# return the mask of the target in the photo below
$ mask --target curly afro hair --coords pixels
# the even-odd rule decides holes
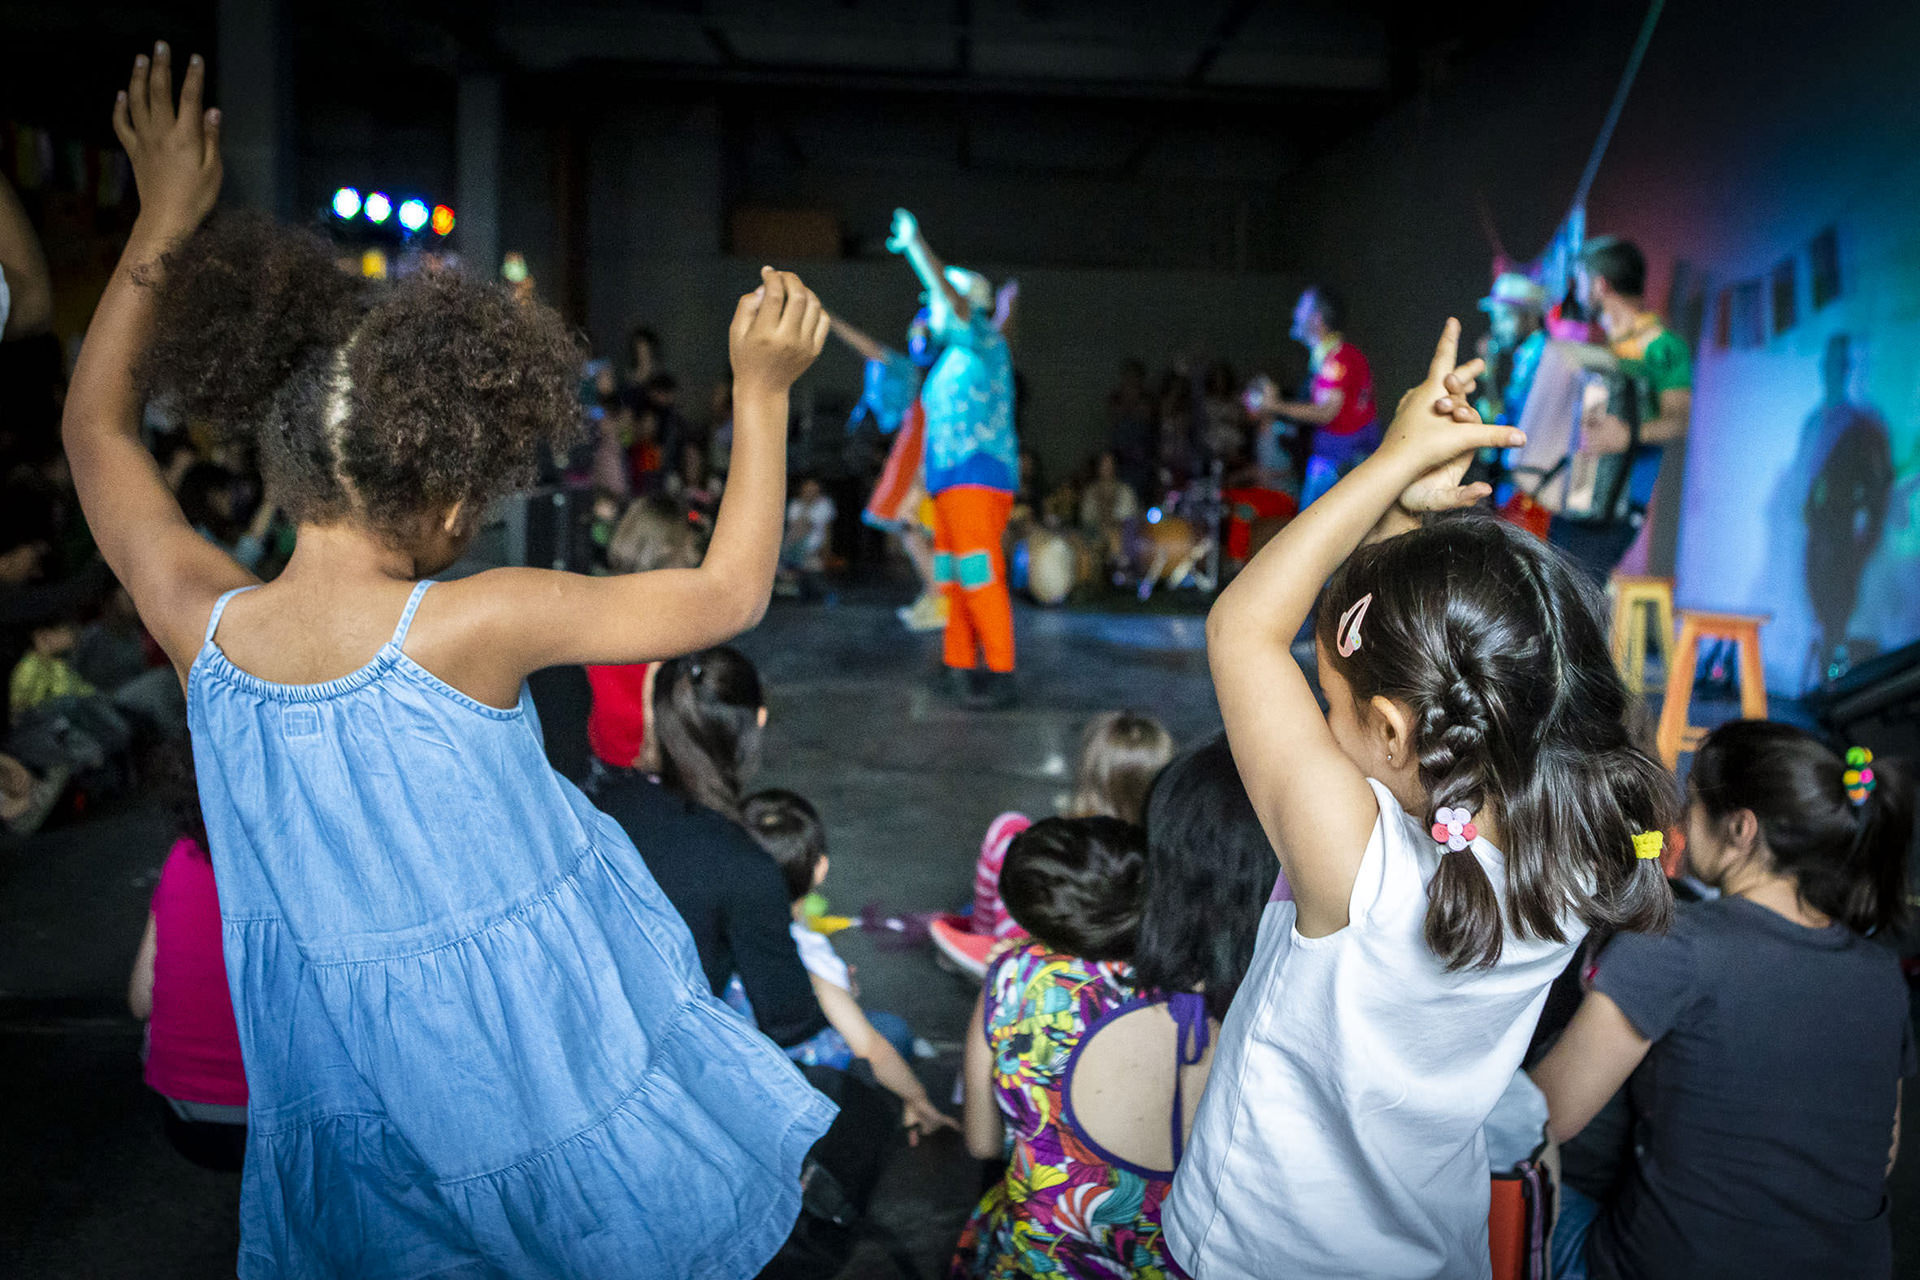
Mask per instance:
[[[423,271],[392,282],[363,280],[340,269],[328,241],[252,213],[219,215],[165,257],[157,282],[156,334],[134,370],[144,396],[168,395],[182,412],[256,446],[270,495],[296,524],[353,519],[403,545],[425,515],[459,504],[471,515],[530,479],[538,445],[569,447],[584,429],[576,392],[584,347],[549,307],[515,301],[504,289],[448,271]]]

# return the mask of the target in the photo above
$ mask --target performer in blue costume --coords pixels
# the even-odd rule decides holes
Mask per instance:
[[[994,293],[985,277],[945,264],[932,252],[911,212],[897,209],[888,248],[906,257],[926,288],[932,335],[945,348],[921,389],[926,418],[925,483],[936,509],[934,573],[949,597],[949,613],[944,646],[947,688],[970,705],[999,708],[1014,702],[1014,636],[1002,542],[1019,481],[1018,444],[1015,429],[1012,367],[1005,340],[993,322]],[[984,658],[985,672],[975,671]]]

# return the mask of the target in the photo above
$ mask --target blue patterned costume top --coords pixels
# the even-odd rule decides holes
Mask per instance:
[[[920,391],[927,418],[925,457],[926,489],[933,496],[955,486],[972,485],[1013,493],[1018,489],[1018,445],[1015,433],[1012,367],[1006,344],[983,310],[976,308],[969,322],[952,324],[938,335],[948,344]]]

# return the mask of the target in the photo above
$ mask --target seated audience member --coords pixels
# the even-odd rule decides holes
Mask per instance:
[[[1082,530],[1100,549],[1106,564],[1111,565],[1123,559],[1123,540],[1127,524],[1141,515],[1140,499],[1132,487],[1118,477],[1118,456],[1111,450],[1101,452],[1096,462],[1094,478],[1080,494],[1079,521]]]
[[[695,440],[682,440],[679,452],[678,468],[667,484],[668,493],[677,502],[688,523],[703,531],[711,530],[721,497],[721,486],[708,472],[705,451]]]
[[[612,665],[590,665],[585,668],[592,696],[587,726],[589,742],[595,762],[611,768],[658,772],[658,756],[647,726],[657,663]],[[641,500],[630,505],[608,543],[607,558],[612,573],[639,573],[658,569],[698,567],[703,555],[703,540],[669,503]]]
[[[17,661],[8,681],[11,722],[7,737],[7,750],[40,771],[64,768],[76,773],[98,770],[115,761],[132,743],[134,730],[112,700],[75,672],[69,660],[81,631],[76,622],[57,620],[32,628],[30,649]]]
[[[64,766],[39,775],[14,756],[0,754],[0,831],[17,838],[31,834],[41,826],[56,807],[70,774]]]
[[[1050,1275],[1162,1278],[1179,1274],[1169,1263],[1160,1227],[1160,1206],[1171,1177],[1103,1155],[1075,1130],[1068,1097],[1076,1050],[1091,1030],[1135,997],[1127,966],[1139,929],[1145,860],[1141,829],[1112,817],[1046,820],[1015,837],[1000,881],[1008,908],[1029,937],[993,963],[965,1038],[965,1135],[969,1151],[981,1160],[1009,1154],[1007,1173],[984,1195],[961,1234],[950,1271],[955,1278],[1036,1274],[1032,1259],[1044,1259]],[[1172,1055],[1158,1065],[1171,1097]]]
[[[1532,1073],[1549,1103],[1552,1131],[1562,1141],[1573,1136],[1625,1084],[1635,1116],[1637,1151],[1613,1201],[1601,1205],[1568,1187],[1553,1242],[1558,1276],[1595,1278],[1887,1276],[1891,1269],[1887,1181],[1898,1145],[1902,1080],[1917,1071],[1908,995],[1895,954],[1870,936],[1891,932],[1907,912],[1905,858],[1913,827],[1910,773],[1857,748],[1842,757],[1800,730],[1769,722],[1739,721],[1712,732],[1695,756],[1688,782],[1687,856],[1698,877],[1721,890],[1719,898],[1683,906],[1666,936],[1620,933],[1601,953],[1584,1002],[1562,1038]]]
[[[130,980],[128,998],[132,1014],[147,1023],[144,1078],[162,1102],[167,1138],[188,1159],[207,1168],[237,1172],[242,1167],[246,1138],[248,1092],[223,955],[221,922],[214,875],[194,780],[191,752],[182,744],[168,751],[158,772],[172,808],[178,834],[163,865]]]
[[[781,550],[776,589],[787,595],[802,594],[807,582],[824,571],[833,524],[837,513],[835,504],[814,477],[800,479],[797,491],[788,504],[785,534]]]
[[[1095,717],[1083,731],[1073,790],[1065,815],[1072,818],[1103,816],[1139,824],[1154,779],[1173,757],[1173,737],[1157,719],[1129,711],[1113,711]],[[1019,934],[1019,926],[1004,909],[998,886],[1002,864],[1012,839],[1033,824],[1029,817],[1012,811],[1000,815],[988,827],[977,858],[972,915],[937,917],[931,924],[931,936],[942,953],[962,970],[977,977],[985,974],[988,955],[998,941]]]
[[[789,1049],[797,1061],[845,1069],[856,1059],[866,1061],[881,1085],[900,1098],[909,1141],[917,1144],[920,1135],[959,1124],[934,1107],[908,1061],[913,1052],[913,1038],[905,1020],[889,1012],[866,1013],[855,995],[851,972],[826,936],[808,927],[801,918],[803,900],[824,881],[829,868],[824,829],[818,813],[806,799],[788,791],[768,790],[749,797],[742,808],[747,829],[778,866],[792,904],[791,936],[830,1026],[805,1045]]]
[[[659,663],[647,725],[657,744],[657,779],[635,770],[607,770],[594,781],[594,802],[632,836],[654,879],[689,928],[712,993],[721,997],[737,974],[762,1032],[785,1049],[800,1045],[829,1026],[791,936],[791,905],[780,870],[740,823],[744,783],[757,766],[758,746],[767,715],[757,670],[739,651],[721,646]]]

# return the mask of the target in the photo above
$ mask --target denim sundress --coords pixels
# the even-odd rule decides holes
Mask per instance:
[[[189,711],[201,797],[218,881],[225,959],[250,1091],[248,1145],[242,1184],[240,1278],[402,1280],[426,1277],[728,1277],[753,1275],[784,1241],[799,1210],[801,1160],[835,1113],[781,1052],[710,995],[689,934],[623,831],[548,766],[529,694],[509,711],[482,704],[439,680],[402,652],[426,580],[416,585],[392,638],[364,668],[322,685],[276,685],[237,669],[213,641],[231,592],[216,604],[189,679]]]

